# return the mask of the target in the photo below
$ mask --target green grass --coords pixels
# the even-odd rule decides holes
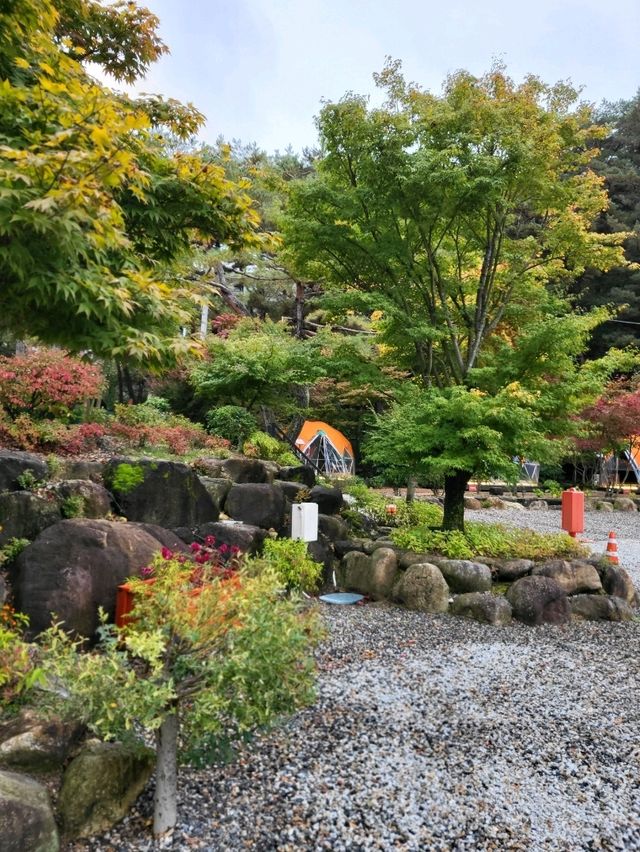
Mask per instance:
[[[420,526],[394,530],[391,534],[392,541],[400,547],[417,552],[429,552],[457,559],[471,559],[477,557],[544,559],[555,558],[575,558],[588,555],[588,549],[565,533],[541,533],[526,529],[515,529],[496,524],[466,523],[464,532],[456,531],[446,531]]]

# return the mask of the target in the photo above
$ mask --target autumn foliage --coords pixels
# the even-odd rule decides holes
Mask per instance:
[[[104,382],[102,372],[99,367],[68,355],[61,350],[43,349],[11,357],[0,357],[0,404],[13,420],[23,413],[42,418],[68,417],[69,410],[89,400],[100,397]]]
[[[629,449],[630,443],[640,432],[640,387],[625,380],[619,380],[609,384],[605,392],[594,404],[583,411],[580,419],[586,424],[589,434],[578,442],[579,448],[584,451],[613,452]]]

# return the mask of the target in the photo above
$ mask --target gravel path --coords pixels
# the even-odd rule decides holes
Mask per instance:
[[[491,627],[449,616],[431,616],[385,605],[370,604],[359,607],[324,607],[329,634],[319,653],[318,699],[314,705],[244,748],[235,763],[181,773],[181,822],[162,848],[177,850],[334,850],[338,852],[357,850],[523,850],[640,850],[640,705],[636,693],[640,668],[640,620],[625,624],[583,623],[562,627]],[[67,847],[71,850],[150,850],[156,848],[149,840],[150,792],[146,793],[128,819],[104,837]],[[475,512],[472,517],[552,529],[558,529],[559,512],[509,512]],[[632,539],[638,521],[618,514],[588,521],[592,538],[616,528],[622,543]],[[631,567],[640,572],[640,558]]]

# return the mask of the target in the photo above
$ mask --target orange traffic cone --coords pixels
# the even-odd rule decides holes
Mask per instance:
[[[606,551],[606,555],[609,560],[614,564],[619,564],[618,551],[615,531],[610,531]]]

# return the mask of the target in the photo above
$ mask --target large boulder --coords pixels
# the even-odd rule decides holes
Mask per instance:
[[[167,528],[182,526],[192,527],[205,522],[218,520],[219,510],[194,471],[187,465],[171,461],[133,460],[114,458],[107,464],[104,474],[105,484],[113,494],[118,512],[131,521],[150,523]]]
[[[427,612],[438,613],[447,611],[449,604],[449,588],[441,572],[435,565],[427,563],[411,565],[399,578],[392,591],[393,599],[403,604],[409,609]]]
[[[332,542],[337,558],[342,559],[348,552],[355,551],[364,552],[365,539],[345,539]]]
[[[42,458],[32,453],[0,449],[0,492],[20,489],[21,487],[17,480],[23,474],[30,472],[36,481],[44,481],[48,479],[49,473],[47,465]]]
[[[637,508],[632,498],[626,497],[618,497],[614,499],[613,506],[615,511],[630,512],[636,512]]]
[[[618,597],[625,601],[632,606],[638,606],[638,596],[632,579],[629,573],[623,568],[618,565],[609,564],[604,566],[601,573],[603,587],[607,594]]]
[[[561,560],[549,560],[534,567],[532,571],[532,576],[545,576],[554,579],[568,595],[600,591],[602,587],[599,575],[594,566],[586,562]]]
[[[71,838],[86,837],[106,830],[124,818],[131,807],[146,785],[153,771],[154,755],[150,750],[132,750],[119,743],[96,742],[88,744],[69,765],[65,773],[58,801],[58,811],[64,834]]]
[[[488,494],[490,495],[486,497],[482,500],[483,507],[488,508],[493,508],[497,509],[502,510],[506,508],[506,503],[502,498],[492,494]]]
[[[511,606],[506,599],[488,592],[471,592],[456,596],[450,608],[452,614],[471,618],[477,621],[494,625],[505,625],[511,622],[512,616]]]
[[[266,530],[256,526],[242,523],[238,521],[220,521],[213,523],[203,524],[196,529],[196,537],[191,537],[191,540],[203,540],[208,536],[213,536],[218,546],[224,544],[237,547],[244,553],[254,555],[260,552],[267,534]]]
[[[345,573],[348,588],[353,588],[375,599],[384,599],[390,597],[394,584],[398,577],[398,566],[395,552],[388,548],[379,548],[368,558],[368,570],[359,570],[359,588],[350,578],[355,572],[349,569],[348,563]],[[345,559],[349,562],[349,553]]]
[[[428,553],[417,553],[413,551],[405,551],[398,554],[400,568],[405,569],[416,564],[423,564],[427,563],[432,564],[436,564],[438,563],[434,560],[438,558]]]
[[[22,538],[33,539],[46,528],[59,521],[62,517],[58,503],[54,498],[37,495],[27,491],[0,493],[0,546],[4,545],[10,538]]]
[[[281,489],[271,484],[242,483],[232,485],[225,503],[225,512],[231,518],[247,524],[264,528],[280,530],[284,522],[285,504],[285,498]]]
[[[87,459],[61,458],[56,457],[51,469],[51,479],[56,481],[63,480],[87,480],[99,483],[102,483],[102,477],[106,462]]]
[[[486,564],[474,562],[469,560],[452,560],[446,559],[438,561],[438,566],[450,589],[456,593],[475,592],[481,592],[490,590],[492,581],[490,568]]]
[[[231,480],[224,478],[217,478],[206,476],[199,476],[200,481],[218,509],[221,509],[232,485]]]
[[[358,591],[367,584],[369,575],[371,570],[371,557],[359,550],[352,550],[347,552],[341,561],[337,573],[338,586],[351,590]]]
[[[535,564],[533,560],[525,559],[501,559],[493,558],[486,561],[489,566],[494,580],[501,582],[512,582],[527,574],[531,571]]]
[[[88,519],[69,519],[48,528],[18,556],[11,569],[16,608],[29,615],[31,632],[36,634],[50,626],[52,613],[78,636],[94,640],[98,623],[98,607],[102,606],[110,618],[114,618],[117,587],[129,577],[140,573],[141,568],[148,564],[164,544],[178,551],[188,549],[178,538],[161,529],[154,536],[154,526]]]
[[[297,502],[299,501],[308,494],[308,487],[299,482],[280,480],[276,479],[273,484],[280,488],[283,492],[286,498],[292,502]]]
[[[464,496],[464,505],[465,509],[473,511],[480,510],[483,508],[482,502],[478,498],[471,496]]]
[[[530,625],[539,625],[544,623],[557,624],[564,624],[570,622],[571,612],[568,598],[564,590],[554,579],[544,576],[526,576],[514,582],[508,591],[506,597],[512,608],[514,617],[520,621]]]
[[[343,496],[341,491],[336,488],[329,488],[321,486],[314,486],[311,490],[309,500],[318,504],[320,514],[329,515],[337,514],[341,509],[343,505]]]
[[[327,537],[320,533],[316,541],[307,542],[307,550],[311,558],[316,562],[322,564],[323,568],[322,577],[319,583],[323,589],[333,588],[335,585],[337,568],[338,570],[339,561],[335,553],[332,543]]]
[[[0,771],[0,849],[4,852],[56,852],[60,848],[58,832],[48,792],[45,787],[31,778],[10,772]]]
[[[318,519],[318,530],[329,539],[333,541],[344,540],[348,533],[348,526],[340,517],[319,514]]]
[[[66,722],[56,718],[42,719],[30,709],[23,709],[17,716],[10,718],[0,726],[0,765],[37,772],[42,772],[62,766],[66,761],[73,748],[77,745],[84,731],[84,726],[76,722]]]
[[[241,457],[236,458],[230,458],[223,461],[221,467],[221,475],[230,479],[233,483],[242,484],[251,483],[256,484],[273,482],[274,477],[273,472],[267,464],[260,460]]]
[[[302,484],[308,488],[312,488],[316,483],[316,476],[314,470],[309,466],[301,465],[280,468],[280,478],[287,481],[297,482]]]
[[[61,480],[54,485],[53,490],[62,503],[63,515],[65,511],[64,501],[75,498],[79,498],[80,508],[79,516],[90,518],[103,518],[110,514],[112,509],[110,493],[101,484],[88,480]]]
[[[580,594],[570,598],[572,617],[579,620],[600,620],[620,622],[633,620],[634,616],[633,610],[627,602],[620,598],[615,596]]]

